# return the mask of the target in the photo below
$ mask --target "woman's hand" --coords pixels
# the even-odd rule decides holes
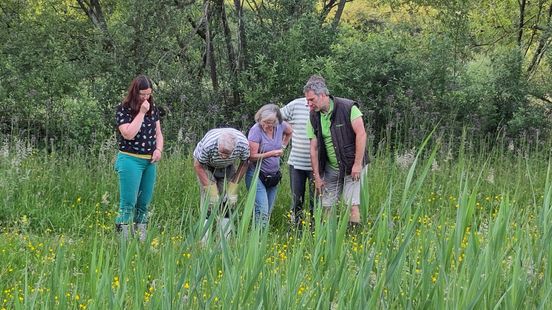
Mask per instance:
[[[267,155],[264,157],[279,157],[283,154],[283,150],[281,149],[277,149],[279,150],[274,150],[264,153]]]
[[[145,114],[149,111],[150,107],[150,104],[148,100],[143,100],[145,101],[141,104],[140,108],[140,112]]]
[[[162,151],[159,149],[155,149],[152,155],[151,163],[153,163],[157,162],[161,159],[162,155]]]

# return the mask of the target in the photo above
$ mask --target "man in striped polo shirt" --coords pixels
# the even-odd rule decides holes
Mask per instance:
[[[310,153],[310,142],[307,136],[306,129],[307,122],[309,118],[310,109],[305,98],[299,98],[290,102],[280,110],[283,118],[291,125],[293,130],[291,143],[292,145],[288,161],[290,176],[290,184],[292,195],[292,200],[291,213],[292,221],[300,230],[305,219],[304,208],[306,185],[308,181],[309,187],[309,209],[311,216],[313,215],[314,199],[314,191]]]
[[[218,128],[208,131],[197,145],[193,153],[194,161],[194,167],[201,189],[201,198],[202,203],[206,202],[209,207],[208,217],[211,209],[219,203],[224,209],[224,218],[221,222],[221,227],[224,229],[225,235],[229,235],[231,228],[229,221],[230,210],[237,202],[238,184],[244,175],[248,167],[247,163],[250,155],[249,144],[247,139],[242,132],[232,128]],[[238,160],[240,162],[238,167],[235,166]],[[226,189],[226,198],[223,194]],[[204,239],[208,236],[205,234]]]

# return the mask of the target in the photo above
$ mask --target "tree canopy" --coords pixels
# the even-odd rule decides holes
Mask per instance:
[[[302,95],[302,86],[311,74],[320,74],[325,77],[333,94],[359,101],[371,136],[377,141],[391,138],[416,143],[437,123],[441,132],[457,136],[466,129],[477,138],[503,133],[510,139],[540,139],[550,134],[549,106],[551,102],[550,47],[552,28],[552,1],[442,0],[317,1],[313,0],[233,0],[163,0],[157,1],[115,0],[5,0],[0,3],[0,55],[1,132],[30,138],[45,144],[60,143],[95,145],[112,136],[114,107],[120,102],[129,83],[135,75],[143,73],[152,77],[156,99],[163,112],[164,131],[169,144],[191,144],[210,127],[226,125],[246,130],[252,123],[255,110],[267,101],[282,104]]]

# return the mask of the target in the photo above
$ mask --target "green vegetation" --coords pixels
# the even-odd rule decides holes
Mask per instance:
[[[252,201],[243,188],[238,211],[235,217],[236,233],[228,242],[217,231],[204,246],[199,241],[203,232],[196,182],[188,152],[169,153],[160,164],[159,177],[153,204],[149,235],[146,242],[121,243],[114,233],[113,223],[117,209],[117,178],[113,170],[114,148],[98,152],[43,152],[17,141],[4,143],[1,150],[0,257],[3,263],[0,269],[0,308],[117,308],[273,308],[277,309],[338,308],[547,308],[551,305],[552,273],[550,245],[552,218],[552,169],[548,152],[525,152],[517,146],[494,147],[487,155],[474,155],[467,143],[459,146],[457,153],[437,140],[428,143],[417,155],[412,149],[395,153],[379,148],[371,164],[363,192],[363,227],[356,231],[347,231],[347,214],[342,207],[329,219],[316,211],[313,232],[300,234],[290,229],[287,214],[290,196],[287,180],[282,184],[269,231],[264,234],[251,229]]]
[[[148,74],[155,83],[155,96],[162,110],[166,141],[173,147],[192,144],[213,126],[228,125],[245,130],[252,124],[252,116],[259,106],[271,101],[282,104],[302,95],[302,86],[311,74],[322,74],[335,95],[358,100],[375,143],[392,133],[398,136],[391,139],[415,146],[420,144],[434,124],[441,120],[438,131],[459,137],[465,125],[476,142],[504,132],[509,140],[524,140],[536,145],[547,140],[550,127],[549,112],[551,83],[549,46],[552,40],[552,1],[440,0],[321,1],[317,0],[232,1],[212,0],[196,1],[178,0],[147,2],[135,0],[78,1],[6,0],[0,4],[0,56],[0,133],[34,139],[43,146],[55,144],[95,144],[108,138],[113,132],[113,112],[133,77],[140,73]]]
[[[550,119],[552,1],[474,0],[327,0],[221,1],[168,0],[150,1],[127,0],[2,0],[0,8],[0,309],[58,308],[62,309],[205,308],[269,309],[462,308],[550,308],[552,303],[552,177]],[[333,94],[359,100],[369,135],[368,147],[373,159],[363,188],[363,227],[353,232],[347,229],[347,213],[341,206],[332,217],[316,212],[313,232],[298,233],[289,229],[288,208],[290,201],[287,177],[282,184],[268,233],[251,230],[252,201],[243,187],[235,219],[236,233],[228,242],[218,232],[203,246],[199,241],[204,231],[197,184],[189,152],[201,136],[213,126],[226,125],[245,130],[252,125],[254,112],[267,101],[282,104],[302,95],[302,86],[311,74],[323,74]],[[166,149],[159,170],[147,241],[122,243],[113,232],[118,200],[117,179],[113,166],[116,149],[114,134],[114,110],[134,76],[143,73],[153,78],[156,101],[161,108]]]

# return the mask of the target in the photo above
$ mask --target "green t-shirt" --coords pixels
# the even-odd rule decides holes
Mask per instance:
[[[334,102],[330,98],[330,107],[327,113],[320,112],[321,119],[322,135],[324,140],[328,161],[329,166],[334,169],[339,169],[337,162],[337,158],[333,146],[330,129],[331,121],[330,122],[331,117],[334,107]],[[351,112],[350,118],[351,122],[355,119],[362,116],[361,112],[357,106],[353,105]],[[307,137],[310,139],[316,138],[312,125],[309,118],[307,125]],[[322,171],[319,173],[323,173]]]

